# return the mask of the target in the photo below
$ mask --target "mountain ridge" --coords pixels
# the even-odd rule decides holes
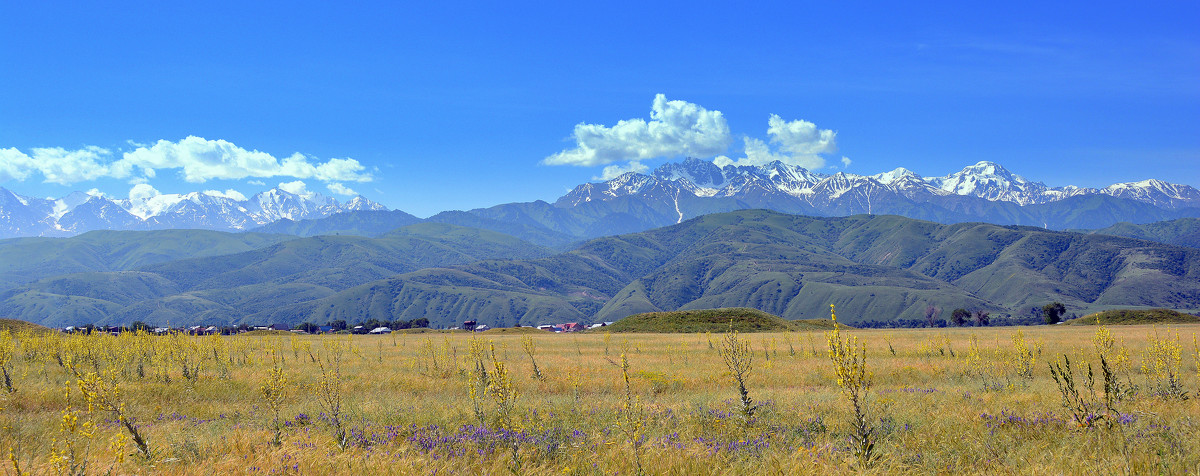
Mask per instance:
[[[703,160],[688,158],[682,162],[664,164],[649,174],[630,172],[604,182],[579,185],[558,200],[559,205],[576,205],[581,202],[645,193],[657,186],[686,191],[700,197],[734,197],[743,195],[758,187],[808,200],[834,200],[857,187],[878,187],[911,199],[949,195],[970,196],[992,201],[1004,201],[1023,206],[1048,203],[1080,195],[1102,194],[1150,203],[1163,208],[1176,208],[1200,206],[1200,191],[1188,185],[1174,184],[1155,179],[1117,183],[1101,189],[1071,186],[1050,187],[1043,183],[1030,181],[992,161],[982,161],[946,176],[925,178],[903,167],[876,175],[857,175],[841,171],[831,174],[823,174],[777,161],[760,166],[717,165]]]
[[[927,308],[967,308],[990,312],[998,322],[1035,322],[1035,309],[1057,300],[1077,312],[1123,307],[1166,307],[1189,310],[1200,309],[1200,250],[1120,237],[978,223],[942,224],[896,216],[809,217],[764,210],[742,210],[704,216],[652,230],[593,239],[560,254],[496,232],[431,222],[410,225],[377,237],[327,236],[281,240],[277,235],[263,235],[252,244],[230,241],[243,234],[214,235],[223,248],[254,246],[246,251],[163,262],[151,254],[108,251],[104,262],[129,264],[84,266],[90,254],[75,253],[78,271],[15,284],[0,294],[0,315],[53,325],[116,324],[140,320],[153,323],[255,324],[428,318],[434,325],[451,326],[470,319],[497,326],[610,321],[635,313],[746,306],[792,319],[822,317],[833,302],[852,324],[882,322],[897,325],[923,322]],[[44,246],[55,239],[24,238],[10,245]],[[201,254],[203,246],[188,245]]]
[[[1097,229],[1124,222],[1139,224],[1200,216],[1200,190],[1155,179],[1118,183],[1103,188],[1053,187],[1024,178],[993,162],[982,161],[946,176],[925,178],[904,167],[873,175],[860,175],[839,171],[827,175],[776,161],[760,166],[720,166],[708,161],[691,158],[662,165],[648,174],[629,172],[607,181],[582,183],[554,201],[515,202],[463,211],[445,211],[424,219],[384,207],[359,195],[345,203],[315,193],[299,195],[277,188],[241,200],[216,192],[149,195],[116,200],[76,192],[57,200],[22,197],[0,187],[0,238],[22,236],[67,236],[94,229],[205,229],[283,233],[311,236],[322,234],[355,234],[374,237],[398,226],[427,221],[485,228],[560,249],[590,238],[648,230],[708,214],[755,208],[815,216],[849,216],[857,214],[890,214],[943,223],[984,222],[1006,225],[1024,225],[1055,229]]]

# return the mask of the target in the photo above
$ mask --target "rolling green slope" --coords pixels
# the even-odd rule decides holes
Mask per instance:
[[[1080,232],[1087,233],[1100,234],[1140,239],[1181,246],[1200,248],[1200,218],[1182,218],[1174,220],[1157,222],[1146,224],[1135,224],[1127,222],[1118,223],[1108,227],[1094,230],[1080,230]]]
[[[252,230],[261,233],[274,233],[308,237],[322,235],[348,235],[370,237],[377,236],[397,228],[421,222],[421,219],[400,210],[360,210],[340,213],[317,219],[307,219],[295,221],[288,219],[282,219]]]
[[[51,276],[74,273],[130,270],[145,266],[179,259],[225,255],[252,250],[294,239],[294,236],[253,233],[231,233],[203,230],[160,230],[156,231],[94,231],[70,238],[21,238],[0,240],[0,290]]]
[[[1064,302],[1072,314],[1124,305],[1200,309],[1200,250],[1104,235],[1057,232],[1039,228],[968,223],[943,225],[895,216],[804,217],[759,209],[701,216],[674,226],[591,240],[568,252],[559,254],[504,234],[432,222],[410,225],[376,237],[323,236],[293,240],[230,255],[167,262],[141,267],[137,273],[81,273],[46,279],[2,294],[7,316],[43,323],[38,313],[51,313],[59,320],[75,314],[100,322],[167,319],[212,322],[285,323],[427,318],[435,325],[449,326],[473,319],[495,327],[578,321],[613,321],[635,313],[739,307],[753,308],[789,319],[825,319],[829,304],[837,304],[841,321],[854,325],[924,321],[928,308],[942,309],[941,320],[956,308],[988,311],[994,319],[1034,319],[1033,310],[1051,301]],[[545,210],[542,220],[554,220],[553,210]]]
[[[437,223],[422,223],[396,229],[377,238],[353,236],[321,236],[290,240],[239,253],[163,262],[140,267],[136,272],[120,271],[63,274],[36,281],[0,294],[4,306],[0,315],[56,325],[87,323],[108,324],[137,320],[153,323],[234,323],[254,315],[324,298],[362,284],[429,267],[460,265],[491,258],[536,258],[552,254],[550,250],[507,235]]]
[[[929,306],[943,309],[942,320],[955,308],[982,309],[996,317],[1033,318],[1032,309],[1057,299],[1074,312],[1120,303],[1167,302],[1178,308],[1200,308],[1200,251],[1124,239],[1049,231],[1038,228],[971,223],[943,225],[893,216],[859,216],[843,218],[814,218],[753,210],[705,216],[666,228],[592,240],[569,253],[534,261],[486,261],[449,270],[427,270],[390,279],[386,286],[365,285],[323,300],[308,310],[323,309],[313,319],[331,315],[386,319],[424,317],[439,325],[452,325],[470,318],[492,325],[531,324],[580,320],[611,321],[636,313],[727,307],[751,307],[790,319],[825,318],[829,304],[836,304],[845,323],[922,321]]]

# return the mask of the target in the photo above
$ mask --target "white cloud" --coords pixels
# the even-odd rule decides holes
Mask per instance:
[[[625,173],[631,172],[642,173],[648,171],[649,168],[637,161],[633,161],[625,166],[617,165],[610,165],[603,168],[601,176],[593,177],[594,180],[611,180]]]
[[[94,146],[88,146],[81,149],[69,150],[60,147],[48,148],[36,148],[32,149],[33,166],[40,172],[46,182],[66,185],[74,183],[92,180],[109,175],[109,168],[104,162],[110,154],[109,150]]]
[[[209,140],[194,136],[190,136],[178,142],[160,140],[151,146],[138,148],[124,154],[122,159],[112,164],[113,175],[119,178],[133,174],[138,171],[151,178],[157,169],[179,169],[184,180],[195,183],[201,183],[214,179],[236,180],[252,177],[262,178],[280,176],[327,181],[346,181],[365,182],[373,179],[365,167],[355,159],[331,159],[323,163],[313,163],[312,158],[296,153],[281,160],[265,152],[245,149],[225,140]]]
[[[602,125],[581,123],[575,126],[573,136],[576,146],[545,158],[542,163],[548,165],[596,166],[619,162],[685,155],[700,157],[708,157],[724,152],[732,141],[726,120],[720,111],[709,111],[698,105],[678,100],[668,101],[663,94],[657,94],[652,104],[651,120],[635,119],[622,120],[612,127]]]
[[[307,185],[302,181],[297,180],[290,182],[280,183],[277,188],[296,195],[303,196],[309,195],[309,191],[307,189]]]
[[[814,123],[802,120],[784,121],[780,116],[772,114],[768,122],[768,133],[771,137],[771,142],[779,145],[780,149],[796,156],[812,156],[818,154],[832,153],[837,151],[836,138],[836,132],[827,129],[823,130],[818,129]]]
[[[202,193],[210,196],[221,197],[231,199],[237,201],[245,201],[246,199],[245,195],[237,191],[238,190],[228,189],[223,192],[216,190],[207,190]]]
[[[358,193],[342,184],[343,183],[334,182],[327,184],[327,189],[331,192],[338,195],[349,196],[354,196],[358,195]]]
[[[0,183],[11,180],[22,181],[28,178],[32,173],[34,169],[34,163],[33,159],[15,148],[7,148],[5,149],[0,149]]]
[[[135,201],[144,201],[154,197],[160,195],[160,192],[152,186],[148,184],[143,183],[134,185],[130,190],[129,195],[130,200]]]
[[[66,185],[103,178],[127,179],[131,184],[144,183],[155,177],[159,171],[175,169],[184,180],[194,183],[203,183],[213,179],[236,180],[249,178],[288,177],[299,179],[310,179],[326,182],[368,182],[373,180],[372,174],[357,160],[346,158],[335,158],[324,161],[298,153],[280,159],[261,151],[244,149],[224,140],[209,140],[193,135],[177,142],[160,140],[150,146],[129,141],[135,149],[114,160],[112,151],[100,147],[88,146],[73,150],[57,147],[31,149],[29,155],[14,148],[0,149],[0,182],[11,180],[24,181],[39,173],[46,182]],[[261,179],[250,183],[265,184]]]
[[[130,207],[128,210],[130,213],[143,219],[156,215],[169,206],[173,201],[171,195],[164,195],[152,186],[146,183],[141,183],[133,185],[129,192],[129,201]]]
[[[848,168],[852,162],[848,157],[844,156],[840,159],[843,165],[843,168]]]
[[[778,154],[771,151],[768,145],[759,139],[748,137],[743,138],[744,143],[745,161],[760,165],[776,161],[789,162],[790,158],[784,154]]]
[[[86,192],[87,195],[95,197],[106,197],[106,194],[98,189],[99,188],[92,188]]]
[[[250,180],[246,182],[248,183],[246,184],[260,186],[265,186],[266,184],[264,181],[260,180]]]
[[[770,144],[774,145],[776,150],[760,139],[749,137],[743,137],[745,157],[735,160],[722,156],[717,157],[712,161],[717,165],[760,166],[776,161],[812,169],[818,169],[826,166],[825,154],[836,152],[836,132],[826,129],[818,129],[815,124],[804,120],[786,121],[779,116],[773,114],[769,117],[767,132],[770,138]]]

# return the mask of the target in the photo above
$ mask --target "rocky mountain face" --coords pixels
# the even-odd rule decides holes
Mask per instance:
[[[247,230],[283,219],[296,220],[320,218],[343,212],[358,211],[387,210],[384,206],[359,196],[343,204],[332,198],[314,193],[300,195],[276,188],[263,192],[244,200],[198,192],[183,194],[162,194],[146,198],[113,199],[77,192],[59,199],[44,199],[21,196],[0,187],[0,238],[35,236],[71,236],[94,230],[208,229],[228,231]]]

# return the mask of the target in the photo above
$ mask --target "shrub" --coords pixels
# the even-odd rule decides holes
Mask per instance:
[[[737,331],[733,329],[732,325],[722,340],[719,352],[726,366],[730,372],[737,386],[742,406],[741,410],[746,424],[749,425],[752,421],[755,407],[746,387],[746,382],[752,370],[753,354],[749,340],[739,338]]]
[[[830,358],[834,366],[837,383],[845,397],[852,406],[853,413],[851,438],[853,444],[852,449],[860,465],[864,468],[871,466],[878,458],[878,453],[874,452],[877,436],[868,410],[867,394],[871,386],[872,374],[866,370],[866,351],[865,344],[860,344],[857,338],[852,335],[844,339],[837,324],[834,305],[830,305],[831,311],[831,318],[835,325],[834,329],[827,333]]]

